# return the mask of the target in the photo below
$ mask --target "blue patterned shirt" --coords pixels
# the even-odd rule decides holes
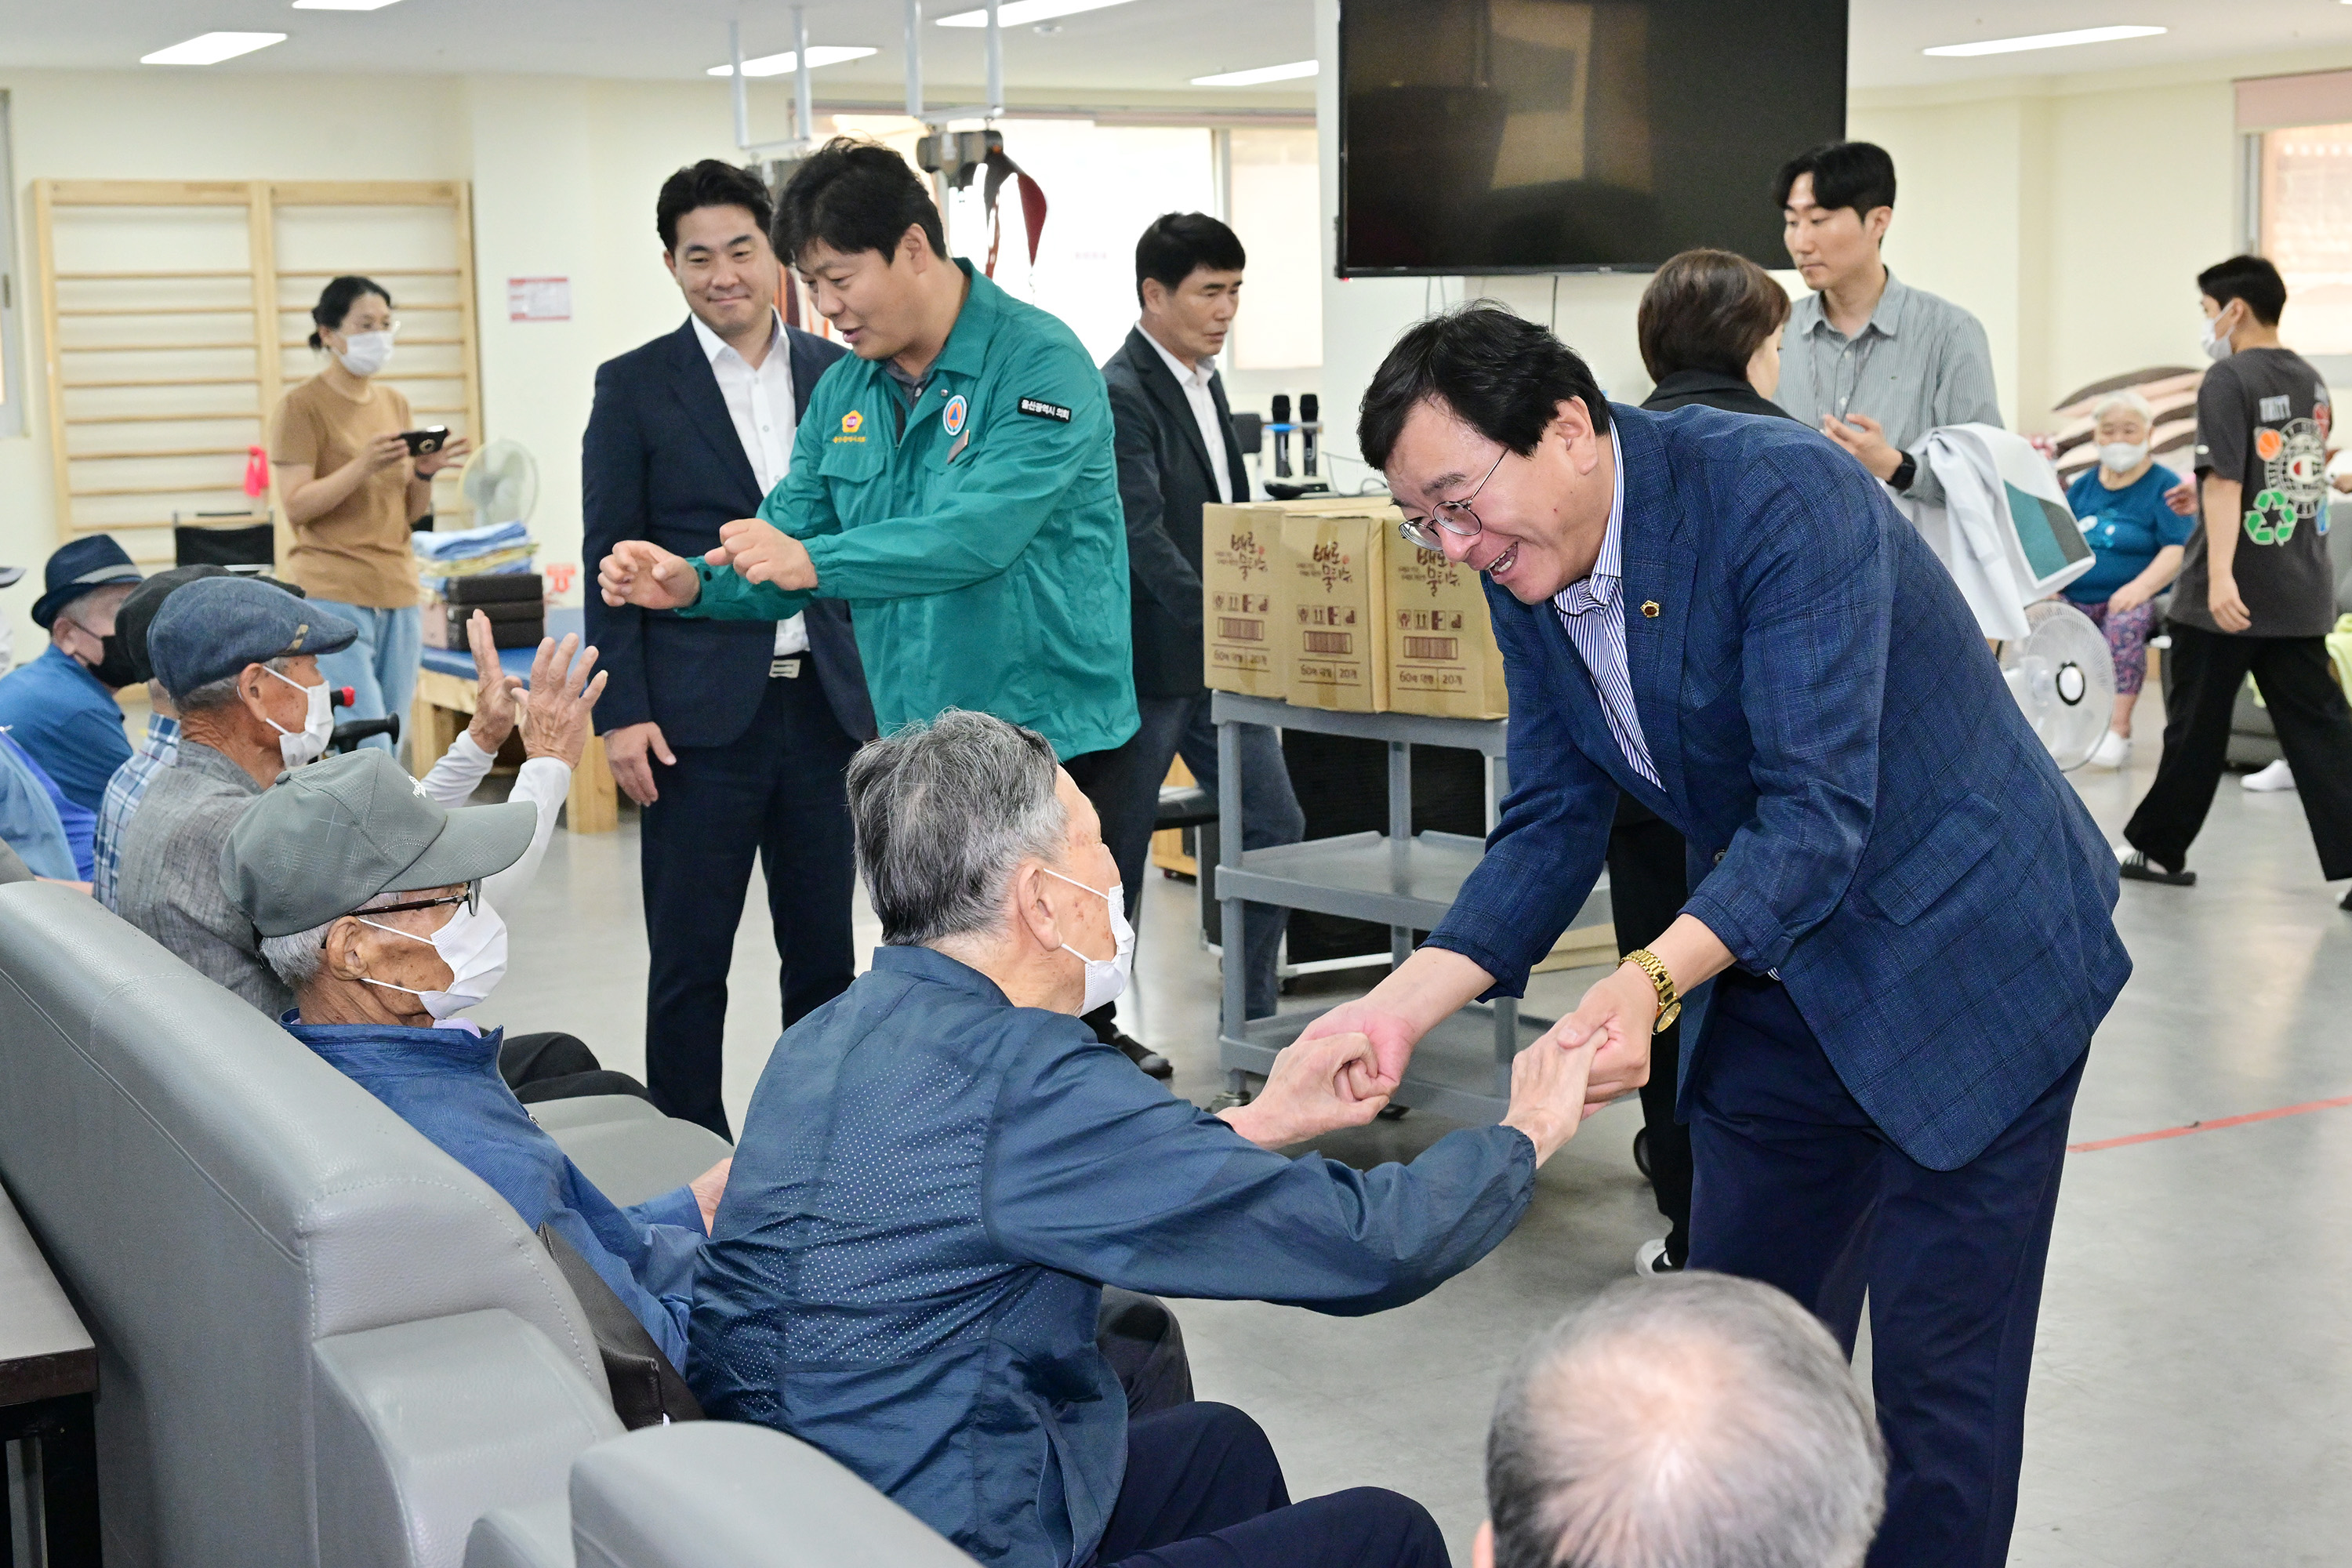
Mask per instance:
[[[113,909],[122,833],[157,771],[177,764],[180,726],[175,719],[152,713],[138,751],[110,776],[105,790],[93,845],[93,894],[106,908]]]
[[[1601,549],[1590,574],[1556,595],[1553,602],[1562,624],[1594,681],[1610,730],[1630,764],[1654,785],[1661,783],[1643,733],[1631,685],[1622,590],[1624,473],[1622,446],[1613,428],[1611,432],[1614,477],[1612,504]]]

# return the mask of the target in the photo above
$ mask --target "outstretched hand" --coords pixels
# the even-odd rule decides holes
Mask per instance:
[[[1650,1056],[1658,1008],[1657,993],[1648,975],[1633,963],[1622,963],[1588,989],[1574,1013],[1558,1022],[1536,1045],[1571,1051],[1591,1047],[1594,1051],[1585,1098],[1593,1110],[1647,1083],[1650,1074]]]
[[[694,604],[701,593],[700,582],[688,561],[647,541],[621,541],[598,566],[598,587],[604,603],[614,607],[631,605],[649,609],[681,609]]]
[[[787,591],[811,590],[817,585],[817,575],[805,546],[796,538],[757,518],[728,521],[720,530],[720,545],[706,552],[704,562],[713,566],[730,566],[744,582],[771,584]]]
[[[1364,1125],[1386,1106],[1398,1083],[1396,1078],[1381,1074],[1370,1042],[1361,1034],[1334,1033],[1297,1041],[1277,1054],[1264,1089],[1251,1103],[1220,1113],[1243,1136],[1264,1148],[1281,1148],[1342,1128]]]

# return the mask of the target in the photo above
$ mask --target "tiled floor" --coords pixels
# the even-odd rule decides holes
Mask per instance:
[[[2352,1106],[2073,1157],[2065,1180],[2043,1311],[2013,1563],[2055,1565],[2322,1564],[2352,1562]],[[1200,1393],[1248,1408],[1270,1432],[1298,1496],[1366,1483],[1397,1488],[1431,1507],[1462,1563],[1483,1510],[1480,1468],[1486,1415],[1502,1366],[1529,1333],[1629,1269],[1635,1246],[1662,1228],[1628,1150],[1639,1113],[1628,1105],[1602,1112],[1541,1174],[1538,1199],[1519,1230],[1482,1264],[1414,1305],[1365,1320],[1333,1319],[1256,1303],[1182,1303]],[[2320,881],[2296,795],[2249,795],[2227,779],[2193,862],[2203,881],[2192,891],[2126,884],[2119,914],[2137,973],[2095,1043],[2075,1117],[2077,1140],[2101,1139],[2352,1093],[2346,1022],[2352,999],[2352,921]],[[512,968],[495,1009],[518,1026],[573,1029],[619,1068],[641,1070],[645,952],[632,812],[617,834],[583,839],[559,834],[536,886],[515,910]],[[1153,879],[1129,1026],[1178,1061],[1177,1091],[1200,1100],[1214,1093],[1215,964],[1194,942],[1192,888]],[[747,921],[736,942],[727,1098],[739,1119],[778,1029],[773,951],[763,927]],[[1447,1127],[1419,1114],[1327,1141],[1325,1152],[1357,1164],[1412,1156]],[[2153,771],[2158,718],[2147,712],[2132,768],[2078,779],[2101,824],[2116,830]],[[1535,1010],[1570,1007],[1587,973],[1540,978]],[[1286,1005],[1320,1006],[1343,991],[1328,983]]]

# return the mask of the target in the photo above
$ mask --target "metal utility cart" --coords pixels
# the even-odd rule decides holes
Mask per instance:
[[[1410,955],[1415,932],[1436,927],[1485,850],[1480,837],[1438,832],[1412,833],[1411,748],[1421,744],[1477,751],[1492,761],[1487,825],[1507,790],[1507,721],[1339,712],[1294,706],[1281,700],[1215,691],[1211,710],[1219,733],[1219,860],[1213,892],[1222,904],[1224,963],[1219,1059],[1235,1096],[1248,1093],[1246,1075],[1265,1076],[1277,1052],[1298,1036],[1314,1015],[1297,1014],[1244,1022],[1242,931],[1244,901],[1362,920],[1390,927],[1392,964]],[[1246,723],[1378,741],[1388,746],[1388,833],[1357,833],[1244,853],[1236,725]],[[1507,1107],[1511,1058],[1541,1032],[1536,1020],[1521,1020],[1515,998],[1457,1012],[1424,1036],[1391,1102],[1470,1121],[1498,1120]],[[1605,876],[1570,925],[1606,922],[1612,915]]]

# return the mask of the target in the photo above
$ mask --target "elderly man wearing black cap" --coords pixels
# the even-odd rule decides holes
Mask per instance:
[[[121,837],[114,890],[116,912],[203,973],[275,1016],[291,1005],[291,994],[261,960],[251,923],[227,903],[218,878],[219,849],[237,819],[280,772],[316,761],[331,736],[331,700],[317,657],[349,647],[358,633],[352,622],[269,584],[226,575],[188,583],[170,595],[150,626],[147,643],[152,670],[179,712],[181,728],[175,765],[156,772]]]
[[[121,641],[115,634],[115,613],[142,575],[115,540],[102,533],[73,541],[53,553],[47,563],[45,591],[31,608],[32,619],[50,633],[50,647],[39,657],[0,679],[0,724],[76,805],[94,815],[100,809],[107,782],[131,752],[114,691],[131,682]]]
[[[215,879],[238,918],[261,934],[261,952],[299,1005],[286,1027],[510,1202],[530,1227],[550,1226],[591,1264],[677,1367],[683,1365],[695,1266],[731,1163],[724,1158],[688,1185],[625,1210],[611,1203],[568,1159],[499,1077],[500,1036],[456,1015],[486,1000],[505,971],[506,928],[482,892],[483,882],[513,865],[533,838],[534,812],[523,802],[447,810],[430,800],[383,752],[364,749],[285,776],[237,821],[217,858]]]

